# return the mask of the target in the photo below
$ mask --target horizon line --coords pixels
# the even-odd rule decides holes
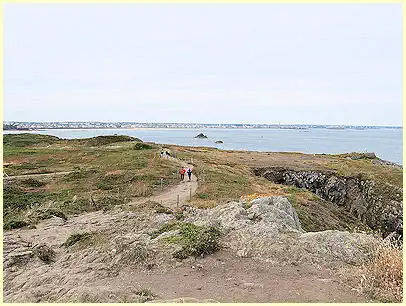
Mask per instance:
[[[4,120],[3,123],[4,125],[7,121],[9,123],[13,122],[18,123],[123,123],[146,124],[188,124],[193,125],[191,124],[200,125],[253,125],[251,126],[260,125],[267,125],[284,126],[288,125],[301,126],[310,126],[308,125],[317,126],[340,126],[344,127],[348,126],[365,127],[395,127],[402,128],[402,125],[374,125],[352,124],[333,124],[311,123],[209,123],[187,122],[149,122],[127,121],[64,121],[66,120],[60,121],[24,121],[8,120]]]

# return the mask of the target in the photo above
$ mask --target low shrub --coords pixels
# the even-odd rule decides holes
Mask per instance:
[[[402,302],[403,298],[403,253],[401,244],[396,240],[390,237],[383,240],[381,244],[375,251],[371,259],[360,268],[361,279],[360,286],[360,291],[367,293],[373,298],[383,302]]]
[[[180,232],[180,236],[169,237],[167,241],[173,243],[177,243],[182,245],[182,249],[177,251],[172,255],[176,258],[181,259],[185,259],[190,256],[198,257],[202,257],[209,254],[213,253],[219,249],[218,240],[220,233],[219,229],[215,227],[211,226],[198,226],[191,223],[182,223],[178,225]]]

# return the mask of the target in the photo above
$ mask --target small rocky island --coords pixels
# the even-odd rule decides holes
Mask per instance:
[[[224,142],[220,140],[219,140],[214,142],[217,144],[222,144]]]
[[[203,139],[204,138],[209,138],[207,136],[202,133],[199,134],[193,138],[199,138]]]

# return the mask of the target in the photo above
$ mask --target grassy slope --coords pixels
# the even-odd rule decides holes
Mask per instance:
[[[402,170],[391,167],[374,164],[372,160],[350,160],[340,156],[302,154],[298,153],[269,153],[234,151],[223,151],[211,148],[192,148],[172,146],[172,150],[179,150],[178,156],[195,164],[195,173],[199,178],[199,187],[191,205],[202,207],[212,207],[222,202],[230,200],[238,200],[241,196],[254,194],[284,195],[289,198],[296,209],[304,229],[311,231],[334,229],[346,230],[355,228],[367,230],[367,228],[342,208],[321,199],[308,190],[280,185],[272,183],[263,178],[254,176],[251,169],[257,167],[279,166],[294,169],[329,171],[344,176],[359,176],[372,179],[378,182],[388,182],[398,186],[402,186]]]
[[[62,140],[51,137],[41,137],[40,142],[36,144],[31,138],[38,141],[38,135],[27,134],[23,137],[19,135],[6,135],[4,142],[4,170],[9,176],[39,173],[71,172],[65,175],[50,177],[15,179],[4,186],[4,224],[15,220],[22,220],[33,223],[50,215],[49,210],[57,211],[65,215],[75,214],[102,208],[107,209],[113,205],[126,203],[137,197],[150,195],[154,190],[160,186],[160,179],[164,178],[164,185],[170,185],[176,182],[177,165],[167,160],[154,158],[160,149],[156,146],[149,145],[128,139],[124,142],[115,142],[123,138],[113,139],[106,145],[106,137],[97,143],[98,138],[85,141],[69,140]],[[94,204],[90,199],[90,193],[93,195]],[[90,141],[94,147],[88,146]]]

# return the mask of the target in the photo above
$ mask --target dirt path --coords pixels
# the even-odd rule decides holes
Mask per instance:
[[[248,302],[305,302],[368,302],[366,298],[359,295],[347,285],[340,281],[335,272],[324,269],[317,269],[309,265],[288,265],[284,266],[256,260],[251,258],[241,258],[224,249],[210,256],[191,261],[185,261],[176,265],[171,269],[164,271],[137,271],[130,269],[124,271],[118,276],[100,283],[100,285],[119,288],[123,291],[135,285],[145,288],[150,288],[157,297],[157,302],[183,298],[187,301],[192,302],[196,299],[202,301],[210,299],[219,302],[233,302],[237,303]]]
[[[161,194],[149,197],[147,200],[155,201],[169,208],[174,209],[181,206],[194,195],[196,191],[198,186],[198,182],[196,177],[192,172],[191,182],[187,178],[187,174],[185,174],[185,179],[176,186],[171,188],[167,191]],[[182,166],[193,169],[193,166],[189,164],[183,163],[182,162]]]

